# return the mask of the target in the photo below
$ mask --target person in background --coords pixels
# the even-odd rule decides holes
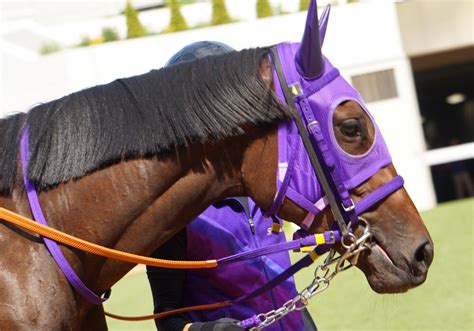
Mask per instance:
[[[449,167],[451,171],[451,176],[454,189],[456,195],[456,199],[461,199],[465,197],[474,197],[474,186],[471,177],[468,164],[465,160],[460,160],[449,163]],[[449,142],[449,146],[454,146],[460,144],[460,140],[456,137],[452,137]]]
[[[269,245],[286,241],[284,233],[272,233],[272,221],[264,218],[260,209],[249,197],[239,197],[226,199],[213,204],[184,229],[155,251],[151,256],[156,258],[180,260],[199,260],[216,259]],[[147,266],[147,274],[152,292],[155,313],[167,311],[187,306],[206,304],[228,300],[233,300],[262,286],[291,265],[288,252],[283,252],[231,264],[213,269],[189,270],[167,269]],[[175,315],[155,320],[156,328],[161,331],[187,330],[194,331],[222,331],[245,330],[236,323],[257,314],[279,308],[287,301],[297,295],[293,277],[291,277],[266,293],[238,304],[223,308]],[[229,46],[217,42],[203,41],[188,45],[177,53],[168,61],[167,66],[195,60],[207,56],[214,56],[233,51]],[[294,311],[265,329],[271,331],[309,331],[318,330],[306,309],[300,312]]]

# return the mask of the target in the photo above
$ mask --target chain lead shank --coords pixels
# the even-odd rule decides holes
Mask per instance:
[[[314,273],[314,277],[310,285],[305,288],[297,295],[283,304],[280,308],[256,315],[261,321],[258,326],[251,328],[252,331],[261,330],[279,320],[288,314],[294,311],[299,311],[303,309],[309,304],[309,300],[314,296],[324,291],[328,288],[331,281],[337,274],[348,269],[357,263],[360,253],[365,250],[371,248],[370,239],[372,236],[368,222],[361,217],[360,219],[365,225],[364,231],[358,239],[354,234],[354,239],[352,243],[342,245],[346,250],[342,255],[338,255],[334,249],[330,250],[323,263],[317,266]],[[349,262],[346,266],[346,261]]]

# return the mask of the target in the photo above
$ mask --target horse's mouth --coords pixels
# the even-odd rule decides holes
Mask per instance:
[[[371,242],[370,248],[362,252],[357,265],[364,273],[367,279],[369,284],[374,291],[378,293],[398,293],[405,292],[410,289],[421,284],[425,279],[427,275],[418,276],[414,276],[406,265],[397,265],[396,261],[391,255],[377,239],[378,238],[374,235]]]
[[[372,251],[377,250],[376,254],[381,254],[385,259],[386,260],[393,265],[394,265],[393,261],[385,250],[378,242],[376,239],[374,239],[372,244],[371,249]]]

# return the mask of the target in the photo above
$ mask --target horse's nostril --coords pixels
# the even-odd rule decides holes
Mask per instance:
[[[414,264],[416,265],[415,270],[415,274],[418,275],[425,274],[428,268],[431,264],[433,259],[433,248],[430,242],[428,241],[427,241],[425,242],[419,246],[415,252],[414,258],[415,258]]]

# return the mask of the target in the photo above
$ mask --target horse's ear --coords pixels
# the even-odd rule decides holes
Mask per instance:
[[[328,23],[331,6],[329,3],[324,9],[319,20],[319,25],[320,47],[322,48],[324,41]]]
[[[319,77],[323,73],[324,65],[321,49],[320,33],[319,29],[317,9],[316,0],[311,0],[308,11],[304,34],[299,48],[295,56],[295,60],[297,69],[302,76],[308,79],[314,79]]]

